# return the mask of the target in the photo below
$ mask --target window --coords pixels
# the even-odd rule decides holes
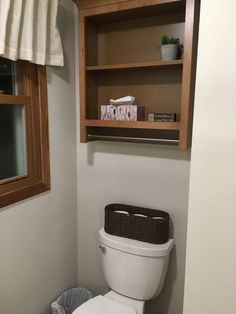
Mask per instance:
[[[13,62],[0,57],[0,207],[2,207],[50,189],[49,151],[48,134],[47,97],[46,68],[42,66],[38,66],[25,61]]]

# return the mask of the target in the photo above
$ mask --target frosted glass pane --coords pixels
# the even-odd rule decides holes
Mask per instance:
[[[25,140],[24,105],[10,105],[0,104],[0,180],[18,176],[25,175],[26,173],[26,149]]]

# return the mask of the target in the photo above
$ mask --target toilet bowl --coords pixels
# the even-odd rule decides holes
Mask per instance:
[[[100,295],[83,304],[72,313],[75,314],[96,314],[109,314],[136,314],[138,313],[136,308],[130,305],[125,304],[116,300],[112,299],[106,295],[102,296]]]
[[[99,232],[103,268],[105,279],[111,291],[103,296],[98,296],[88,301],[76,309],[72,314],[144,314],[145,301],[155,298],[160,292],[163,286],[168,266],[170,252],[174,244],[171,238],[167,243],[159,245],[143,242],[111,235],[106,233],[103,228]]]

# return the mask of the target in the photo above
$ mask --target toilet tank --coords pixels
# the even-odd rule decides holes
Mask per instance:
[[[170,239],[167,243],[159,245],[153,244],[115,236],[108,234],[102,228],[99,232],[100,240],[100,245],[102,256],[102,262],[105,279],[109,287],[114,291],[128,297],[140,300],[148,300],[157,296],[160,292],[163,286],[168,266],[170,252],[173,246],[173,239]]]

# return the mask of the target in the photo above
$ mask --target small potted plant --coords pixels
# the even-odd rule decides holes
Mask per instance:
[[[162,33],[161,38],[160,56],[162,60],[176,60],[178,57],[182,49],[182,45],[180,45],[180,43],[179,38],[168,37],[167,35],[163,34]]]

